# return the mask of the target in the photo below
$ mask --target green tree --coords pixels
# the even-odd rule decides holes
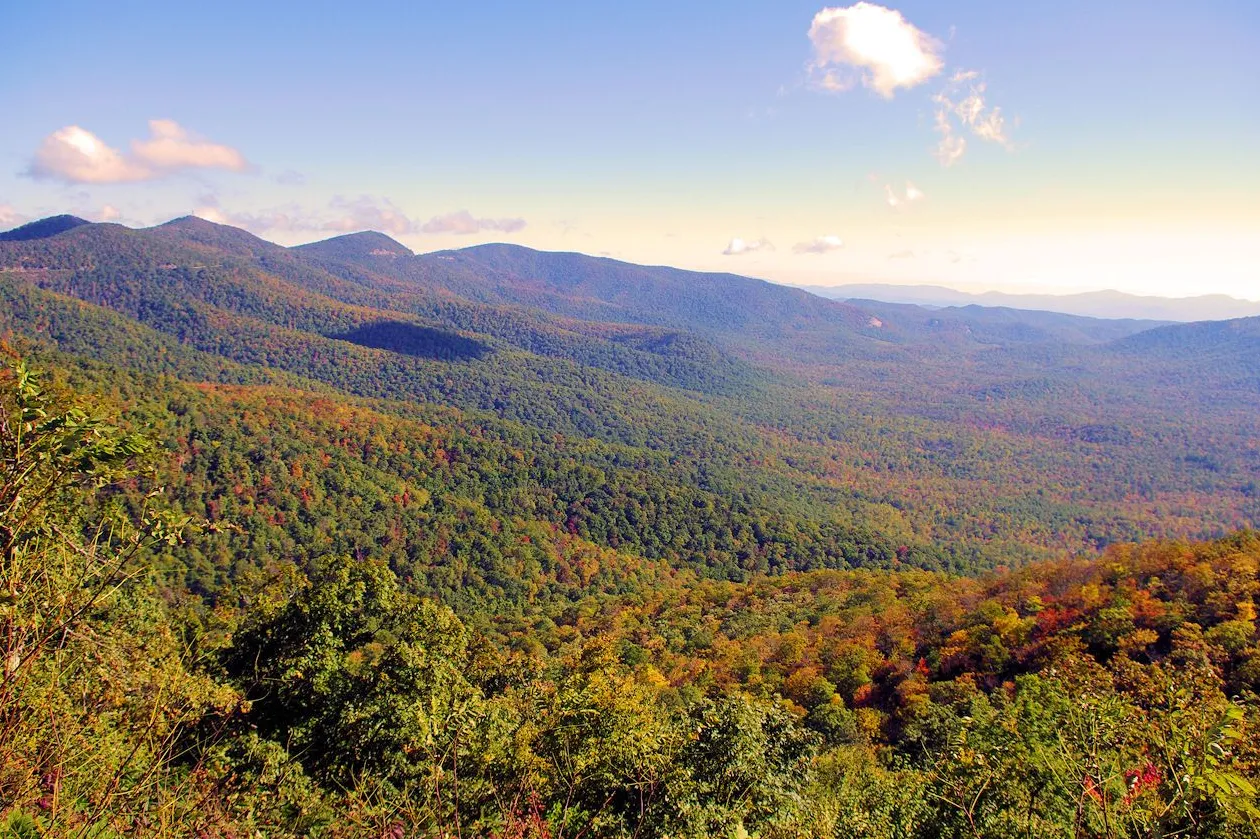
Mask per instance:
[[[315,779],[337,790],[384,783],[382,794],[411,796],[409,805],[420,817],[438,820],[459,817],[461,762],[470,781],[478,728],[485,715],[482,692],[467,679],[469,633],[449,609],[402,591],[393,572],[382,563],[334,557],[318,561],[308,577],[288,599],[266,602],[245,621],[225,655],[225,667],[249,700],[250,710],[242,719],[263,737],[284,746]]]
[[[71,835],[88,830],[106,836],[111,831],[190,833],[196,824],[187,790],[196,773],[174,771],[192,725],[213,709],[230,706],[234,695],[187,668],[185,651],[160,603],[152,596],[140,557],[156,543],[176,543],[189,520],[161,512],[152,491],[135,510],[108,495],[111,489],[136,478],[135,460],[150,448],[145,437],[125,433],[102,418],[97,407],[75,405],[19,362],[0,383],[0,663],[0,816],[30,835]]]

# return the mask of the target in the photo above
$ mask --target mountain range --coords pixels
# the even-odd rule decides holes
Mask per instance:
[[[970,305],[940,308],[862,300],[837,301],[766,281],[495,244],[418,255],[382,233],[362,232],[291,248],[191,216],[141,230],[57,216],[10,232],[0,239],[0,332],[23,351],[52,364],[213,387],[275,388],[341,404],[348,415],[389,416],[416,434],[435,421],[494,448],[495,463],[521,456],[532,471],[517,488],[478,497],[491,516],[518,516],[526,492],[532,517],[601,546],[723,577],[777,569],[905,564],[970,571],[1147,536],[1214,536],[1260,520],[1254,477],[1260,470],[1260,318],[1185,324]],[[405,547],[397,561],[452,597],[473,597],[479,586],[454,586]],[[356,470],[382,493],[398,480],[365,449]],[[275,531],[274,544],[300,544],[310,536],[293,521]],[[366,535],[350,530],[342,548],[357,551]],[[291,424],[289,403],[268,424]],[[204,555],[237,556],[225,542]],[[335,481],[319,491],[338,498]]]
[[[1129,318],[1184,322],[1228,319],[1260,315],[1260,301],[1244,300],[1219,294],[1174,298],[1134,295],[1116,291],[1099,291],[1071,294],[1022,294],[992,291],[980,293],[970,293],[933,285],[847,284],[835,286],[800,286],[813,293],[835,300],[874,300],[939,308],[974,305],[1054,312],[1097,318]]]

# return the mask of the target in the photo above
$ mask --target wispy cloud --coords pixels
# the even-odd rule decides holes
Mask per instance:
[[[149,122],[150,137],[133,141],[129,152],[125,153],[109,146],[93,133],[77,125],[64,127],[45,137],[37,149],[27,171],[32,177],[74,183],[122,183],[154,180],[183,171],[198,169],[218,169],[237,172],[247,171],[251,166],[240,152],[228,146],[207,141],[191,133],[172,120],[156,119]]]
[[[899,193],[893,186],[888,184],[884,185],[886,203],[893,209],[899,209],[925,198],[925,194],[911,182],[906,182],[904,190]]]
[[[189,132],[173,120],[157,119],[149,121],[150,138],[132,143],[132,157],[155,172],[169,172],[187,169],[222,169],[235,172],[243,172],[250,168],[249,164],[240,152],[228,146],[207,141]]]
[[[334,197],[330,203],[330,208],[337,216],[323,223],[321,229],[330,231],[351,232],[370,230],[398,235],[403,235],[415,232],[416,224],[400,209],[387,199],[364,195],[351,199],[340,196]]]
[[[859,2],[851,6],[824,8],[815,15],[809,33],[814,55],[810,67],[812,83],[817,87],[829,91],[843,91],[852,88],[857,80],[881,96],[891,99],[899,88],[912,88],[939,74],[945,65],[940,54],[943,48],[940,42],[907,21],[899,11],[868,2]]]
[[[434,217],[419,227],[422,233],[439,234],[469,235],[484,231],[494,231],[504,233],[518,232],[526,226],[525,220],[520,218],[503,218],[499,219],[475,218],[467,209]]]
[[[8,229],[9,228],[19,226],[29,221],[30,217],[18,212],[16,208],[8,204],[0,204],[0,228]]]
[[[811,241],[799,243],[793,247],[793,251],[798,254],[824,254],[844,248],[844,243],[840,236],[832,235],[825,235],[817,237]]]
[[[935,104],[934,125],[940,137],[933,156],[944,166],[952,166],[964,156],[968,140],[961,133],[965,131],[981,140],[998,144],[1008,149],[1013,148],[1009,127],[1000,108],[986,103],[986,84],[975,71],[958,71],[950,79],[944,89],[932,98]]]
[[[739,237],[734,237],[730,241],[726,249],[722,251],[722,255],[733,256],[743,255],[761,250],[774,250],[773,246],[770,242],[763,238],[749,241]]]
[[[397,236],[416,234],[439,234],[467,235],[488,231],[503,233],[517,232],[526,226],[526,220],[519,218],[487,219],[477,218],[465,210],[434,217],[425,223],[413,219],[389,199],[370,195],[351,197],[335,196],[324,209],[311,210],[292,204],[257,212],[235,212],[225,209],[215,195],[202,195],[194,214],[209,221],[240,227],[255,233],[272,232],[334,232],[345,233],[373,230]]]
[[[240,228],[256,234],[267,232],[310,232],[322,230],[324,222],[296,207],[278,208],[255,213],[230,211],[220,206],[217,200],[212,196],[203,196],[199,205],[192,213],[198,217],[216,223]]]
[[[69,212],[90,221],[99,222],[112,222],[122,220],[124,215],[120,209],[110,204],[105,204],[98,207],[88,207],[81,203],[77,203],[69,208]],[[10,204],[0,204],[0,230],[16,227],[34,220],[35,216],[20,212]]]
[[[120,220],[123,216],[122,211],[110,204],[104,204],[100,209],[89,215],[92,220],[100,222],[111,222]]]

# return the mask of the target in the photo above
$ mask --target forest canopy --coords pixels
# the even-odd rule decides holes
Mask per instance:
[[[508,624],[493,615],[493,584],[466,577],[457,612],[432,597],[433,584],[369,548],[274,556],[236,569],[230,581],[196,579],[204,567],[182,554],[233,525],[221,507],[214,519],[178,508],[179,494],[158,483],[178,477],[180,455],[161,444],[163,424],[191,406],[172,395],[165,416],[110,412],[119,402],[76,392],[18,362],[3,380],[3,569],[0,627],[5,665],[0,697],[0,829],[13,836],[114,835],[421,836],[1255,836],[1260,654],[1255,627],[1260,537],[1249,531],[1206,544],[1163,542],[1111,547],[1099,561],[1064,560],[968,578],[927,571],[813,570],[728,580],[641,559],[632,571],[618,553],[542,523],[511,525],[522,538],[549,540],[565,609],[522,595]],[[287,402],[264,398],[238,417],[258,430],[284,427]],[[264,471],[240,471],[234,494],[288,492]],[[493,533],[487,513],[453,500],[428,526],[473,518]],[[422,508],[462,483],[407,487]],[[242,442],[203,439],[226,456]]]

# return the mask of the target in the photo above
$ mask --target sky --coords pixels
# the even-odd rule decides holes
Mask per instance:
[[[215,2],[45,2],[0,4],[0,229],[59,212],[142,227],[192,213],[289,245],[362,229],[379,229],[419,252],[497,241],[804,284],[925,283],[970,290],[1065,292],[1104,289],[1175,296],[1218,292],[1260,301],[1260,4],[1251,0],[866,3],[837,5],[791,0],[584,2]]]

